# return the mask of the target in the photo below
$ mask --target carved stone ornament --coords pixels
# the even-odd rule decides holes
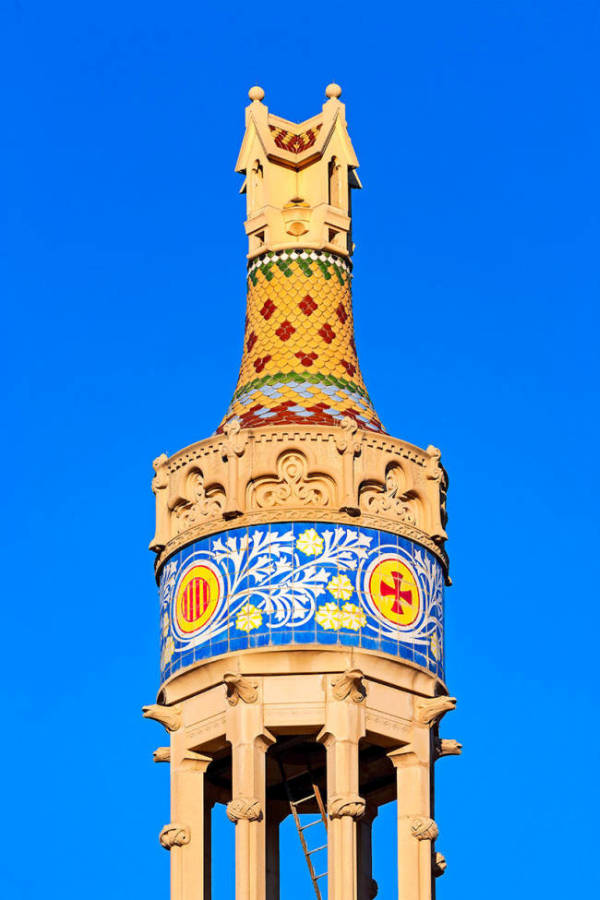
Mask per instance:
[[[229,820],[235,823],[240,820],[257,821],[261,820],[263,815],[262,807],[259,799],[255,798],[237,797],[228,803],[226,809],[226,813]]]
[[[248,485],[248,504],[250,508],[267,509],[284,506],[291,507],[313,506],[329,507],[334,505],[335,484],[332,478],[324,474],[308,473],[308,464],[305,456],[298,451],[291,450],[282,454],[277,461],[277,474],[259,477]]]
[[[227,673],[223,675],[223,680],[226,686],[226,692],[227,702],[232,706],[237,705],[240,699],[245,703],[255,703],[258,698],[258,682],[241,675],[232,673]]]
[[[354,702],[362,702],[365,698],[366,694],[366,690],[362,682],[364,676],[362,671],[356,669],[345,671],[343,674],[332,680],[333,691],[333,695],[336,700],[342,701],[348,698]]]
[[[447,867],[447,863],[445,858],[443,854],[439,852],[436,852],[433,864],[433,869],[432,869],[434,877],[439,877],[444,874]]]
[[[351,416],[344,416],[341,423],[342,433],[336,433],[335,440],[337,449],[341,453],[351,452],[355,455],[361,451],[362,435],[359,431],[357,423]]]
[[[155,763],[164,762],[170,762],[170,753],[171,755],[170,747],[158,747],[153,753],[153,760]]]
[[[398,465],[389,465],[386,471],[385,486],[367,484],[361,489],[359,501],[361,509],[375,514],[392,515],[408,525],[418,526],[422,524],[419,520],[418,511],[420,500],[418,494],[415,490],[405,488],[405,478],[402,468]]]
[[[461,755],[462,751],[462,744],[453,739],[436,739],[435,752],[436,758],[453,755]]]
[[[331,820],[348,816],[354,819],[360,818],[364,815],[366,807],[366,803],[364,799],[357,795],[334,796],[328,803],[328,813]]]
[[[171,823],[164,826],[159,835],[159,842],[165,849],[170,850],[175,846],[180,847],[189,844],[191,839],[190,829],[185,825]]]
[[[142,707],[143,715],[146,718],[153,719],[159,722],[170,732],[178,730],[182,723],[182,708],[180,704],[172,706],[167,706],[159,704],[153,704]]]
[[[203,473],[199,468],[192,468],[185,478],[184,496],[178,497],[172,507],[175,527],[184,529],[205,519],[221,515],[225,507],[225,491],[221,484],[206,485]]]
[[[439,830],[437,825],[433,819],[426,817],[415,817],[410,820],[410,832],[418,841],[427,840],[435,841],[439,834]]]
[[[455,697],[441,696],[433,698],[417,698],[415,701],[415,718],[417,722],[424,724],[431,724],[438,720],[448,711],[455,709],[457,701]]]
[[[224,425],[223,430],[226,436],[226,452],[228,456],[242,456],[245,450],[248,440],[248,432],[241,430],[240,422],[238,418],[233,418]]]

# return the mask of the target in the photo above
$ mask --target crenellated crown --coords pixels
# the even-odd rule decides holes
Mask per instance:
[[[235,170],[246,175],[241,191],[246,193],[247,213],[245,228],[249,241],[249,259],[270,250],[295,249],[299,244],[304,248],[328,250],[347,257],[353,250],[351,231],[351,189],[362,187],[355,172],[358,161],[348,134],[344,104],[340,102],[341,87],[331,83],[326,90],[327,100],[319,114],[301,123],[295,123],[271,114],[263,101],[265,92],[259,87],[253,87],[248,94],[252,102],[246,109],[246,130]]]

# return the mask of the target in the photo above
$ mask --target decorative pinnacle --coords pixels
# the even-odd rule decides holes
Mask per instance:
[[[342,88],[338,84],[334,83],[330,83],[325,90],[326,95],[329,99],[336,98],[336,99],[340,97],[342,93]]]
[[[264,99],[265,93],[263,89],[259,86],[252,86],[248,93],[249,99],[253,101],[261,101]]]

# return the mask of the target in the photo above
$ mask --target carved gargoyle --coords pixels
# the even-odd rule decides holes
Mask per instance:
[[[164,762],[170,762],[170,753],[171,755],[170,747],[158,747],[153,753],[153,760],[155,763]]]
[[[415,701],[415,718],[417,722],[430,725],[441,718],[446,712],[455,709],[457,701],[455,697],[440,696],[432,698],[417,698]]]
[[[435,754],[436,758],[441,758],[445,756],[457,755],[461,755],[462,751],[462,744],[453,739],[440,739],[438,738],[435,743]]]
[[[363,672],[357,669],[348,670],[336,678],[332,680],[333,692],[334,699],[342,701],[348,697],[354,702],[362,702],[366,695],[366,689],[361,681],[364,677]]]
[[[143,717],[153,719],[159,722],[170,732],[174,732],[181,726],[182,720],[182,708],[180,704],[172,706],[167,706],[159,704],[153,704],[142,707]]]
[[[225,673],[223,678],[227,691],[227,702],[232,706],[236,706],[240,699],[246,703],[253,703],[257,701],[258,697],[258,682],[241,675],[232,673]]]

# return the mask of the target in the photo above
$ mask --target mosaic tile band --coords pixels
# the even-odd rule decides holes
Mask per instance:
[[[351,292],[351,273],[348,261],[330,252],[300,250],[267,253],[251,263],[248,274],[247,312],[243,355],[238,382],[232,402],[218,432],[228,420],[237,417],[242,428],[287,424],[339,425],[344,416],[352,417],[362,429],[384,431],[371,402],[360,371],[355,347]]]
[[[408,540],[384,531],[319,523],[299,522],[234,529],[193,543],[172,557],[163,568],[160,583],[161,646],[161,676],[163,681],[180,669],[216,655],[256,647],[312,644],[357,646],[409,660],[443,678],[443,573],[441,565],[427,550]]]

